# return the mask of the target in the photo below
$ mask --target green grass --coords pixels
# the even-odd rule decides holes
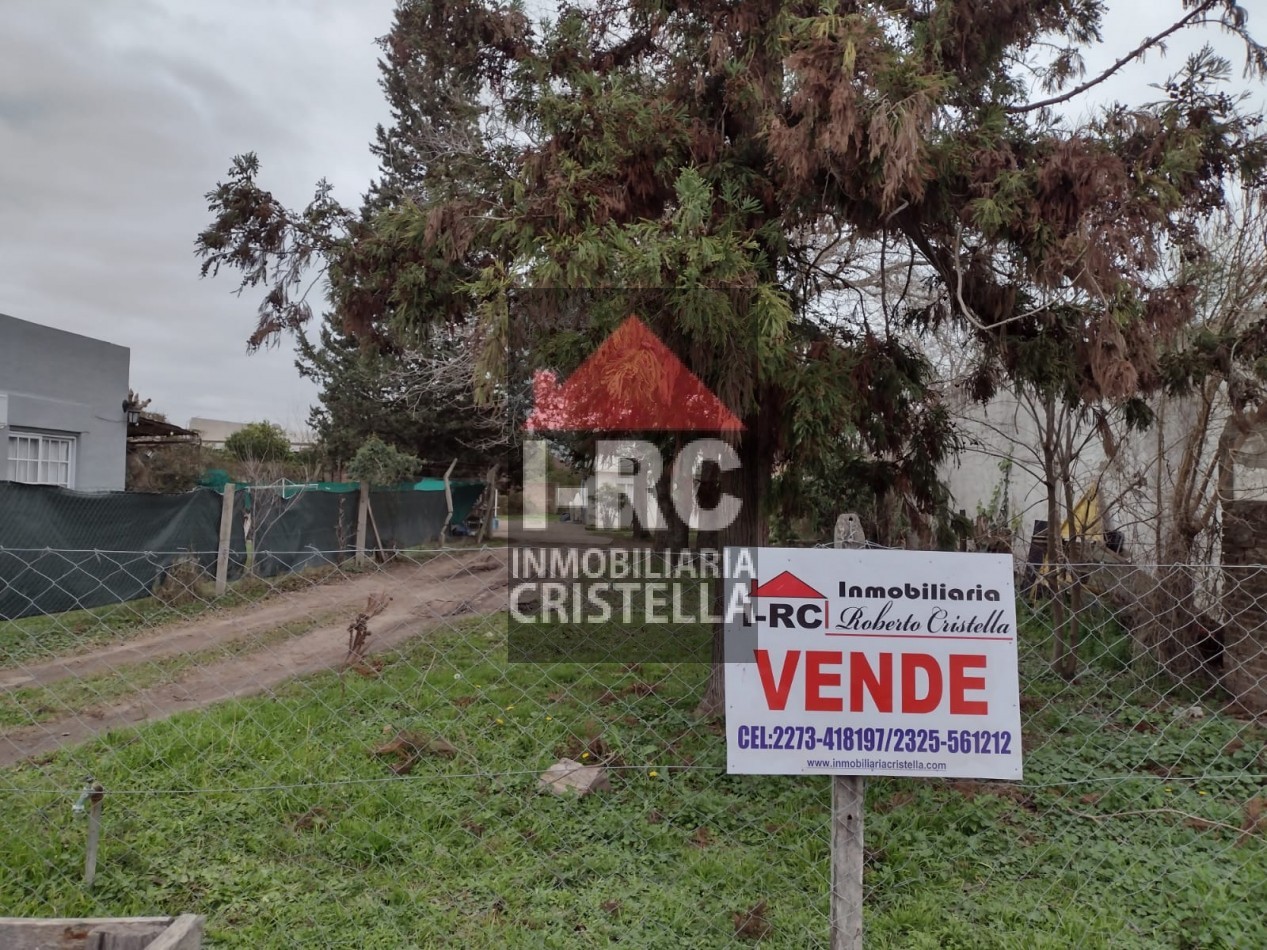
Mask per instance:
[[[205,913],[211,946],[504,947],[736,947],[732,915],[765,901],[771,930],[763,947],[824,946],[827,927],[829,785],[825,778],[726,776],[723,738],[691,717],[707,670],[700,664],[595,667],[505,664],[505,619],[466,624],[391,656],[380,678],[317,676],[292,683],[274,697],[239,701],[106,737],[34,765],[0,772],[0,904],[7,914],[49,916]],[[1244,805],[1258,790],[1264,730],[1216,715],[1180,720],[1158,705],[1112,703],[1114,676],[1093,665],[1081,682],[1051,681],[1027,653],[1042,646],[1040,633],[1027,627],[1026,785],[897,780],[868,781],[867,946],[885,948],[1246,947],[1267,945],[1267,856],[1258,836],[1236,845]],[[536,790],[536,775],[561,754],[612,762],[612,790],[581,800],[560,800]],[[70,807],[87,770],[108,788],[98,883],[90,894],[80,883],[85,828]],[[447,739],[458,755],[424,758],[408,776],[396,778],[370,751],[401,728]]]
[[[151,597],[62,613],[0,621],[0,669],[30,665],[89,650],[95,647],[120,643],[142,636],[161,626],[193,619],[210,611],[253,604],[279,593],[305,589],[357,572],[354,564],[318,568],[268,579],[244,578],[230,584],[224,597],[215,597],[213,583],[199,582],[180,592],[178,599]]]

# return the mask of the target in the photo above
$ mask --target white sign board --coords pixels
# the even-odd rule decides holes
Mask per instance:
[[[1021,779],[1022,767],[1013,563],[1010,556],[927,552],[765,548],[727,550],[726,685],[728,772],[739,774],[824,774]]]

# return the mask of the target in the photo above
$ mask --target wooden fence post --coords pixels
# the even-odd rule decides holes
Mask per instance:
[[[864,812],[865,778],[857,775],[834,775],[832,779],[830,944],[831,950],[863,950],[863,922]],[[860,549],[866,543],[860,518],[853,513],[839,515],[834,532],[834,548]]]
[[[369,504],[369,493],[370,487],[368,482],[362,480],[359,487],[359,498],[356,537],[356,565],[364,566],[366,559],[366,540]]]
[[[481,545],[491,530],[493,522],[496,516],[496,510],[498,493],[496,488],[499,465],[494,464],[488,471],[486,478],[486,484],[484,500],[485,510],[476,542]]]
[[[452,473],[457,463],[457,459],[454,459],[446,471],[444,478],[444,486],[447,510],[446,520],[440,534],[440,541],[442,548],[445,544],[453,513],[453,503],[450,479]]]
[[[372,529],[379,555],[385,564],[387,558],[387,552],[383,544],[382,538],[378,528],[372,507],[372,500],[367,500],[366,507],[370,528]]]
[[[227,587],[230,545],[235,492],[235,485],[229,481],[224,487],[217,556],[215,591],[217,597],[222,596],[226,593]]]
[[[91,890],[95,880],[102,816],[102,803],[104,790],[100,784],[94,784],[89,798],[88,827],[87,845],[85,859],[84,887]]]

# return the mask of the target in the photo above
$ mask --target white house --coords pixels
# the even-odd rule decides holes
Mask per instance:
[[[3,477],[10,481],[52,485],[88,491],[121,490],[125,487],[127,436],[126,404],[129,394],[130,350],[121,346],[0,314],[0,431],[6,451]]]

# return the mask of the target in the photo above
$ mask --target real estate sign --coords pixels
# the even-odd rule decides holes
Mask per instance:
[[[1003,555],[825,549],[762,549],[728,549],[726,561],[736,569],[728,576],[726,623],[726,677],[728,772],[742,774],[828,774],[1021,779],[1022,771],[1013,559]]]

